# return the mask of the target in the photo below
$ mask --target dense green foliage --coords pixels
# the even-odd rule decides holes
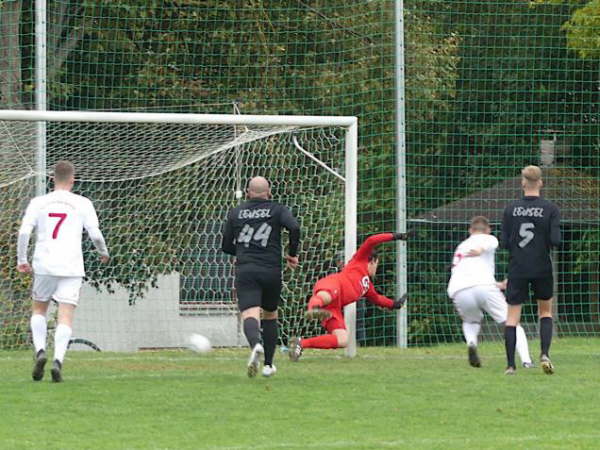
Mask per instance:
[[[564,23],[562,29],[566,32],[568,45],[570,49],[576,51],[579,56],[585,59],[597,59],[600,54],[600,42],[598,39],[600,24],[600,1],[596,0],[535,0],[536,3],[560,4],[566,4],[570,6],[572,12],[570,17]]]
[[[13,348],[25,345],[28,341],[28,318],[31,306],[29,296],[31,278],[27,276],[17,276],[15,271],[16,255],[16,231],[19,225],[19,221],[24,199],[28,198],[31,192],[32,184],[27,179],[8,186],[0,187],[0,196],[3,200],[1,205],[0,222],[0,349]]]

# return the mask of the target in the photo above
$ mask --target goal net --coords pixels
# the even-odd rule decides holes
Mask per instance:
[[[318,332],[317,323],[306,321],[303,314],[312,285],[318,278],[332,272],[354,251],[356,228],[356,119],[351,117],[204,115],[0,111],[0,349],[22,348],[29,345],[30,278],[15,273],[16,237],[20,220],[29,199],[37,192],[51,190],[51,169],[56,161],[66,159],[75,164],[77,180],[74,191],[93,200],[112,256],[109,265],[101,265],[89,240],[83,239],[87,275],[74,328],[76,338],[88,340],[104,350],[129,351],[145,348],[183,347],[190,332],[205,334],[215,346],[245,345],[240,329],[234,291],[232,259],[220,251],[222,226],[227,211],[241,201],[248,178],[261,174],[271,181],[274,199],[290,207],[301,222],[302,232],[299,269],[285,270],[280,316],[282,345],[293,335],[309,336]]]

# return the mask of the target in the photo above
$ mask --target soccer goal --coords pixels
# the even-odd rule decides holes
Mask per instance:
[[[261,174],[271,180],[274,199],[291,207],[303,226],[299,270],[285,270],[280,318],[283,345],[291,335],[311,336],[319,331],[317,323],[304,320],[305,304],[315,280],[333,271],[354,252],[356,245],[357,151],[357,118],[349,117],[173,114],[88,112],[46,112],[2,110],[0,118],[0,348],[13,348],[28,345],[29,280],[18,276],[14,270],[15,238],[21,215],[31,196],[51,189],[50,172],[55,162],[65,158],[75,163],[77,183],[74,190],[94,201],[112,257],[110,265],[100,266],[90,246],[86,254],[87,279],[75,325],[75,334],[106,350],[130,351],[142,348],[183,347],[186,336],[193,332],[207,335],[216,346],[246,345],[240,331],[233,287],[233,268],[230,258],[220,251],[222,226],[227,210],[242,200],[248,178]],[[355,336],[355,312],[353,308],[345,311],[351,336]],[[346,353],[355,354],[355,338]]]

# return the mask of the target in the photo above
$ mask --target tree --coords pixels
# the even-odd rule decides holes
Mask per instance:
[[[582,59],[592,59],[600,57],[600,0],[537,0],[536,3],[542,3],[565,4],[569,5],[571,9],[571,17],[563,23],[562,30],[566,32],[567,38],[567,44],[570,49],[576,52]]]
[[[21,109],[33,107],[33,95],[34,85],[33,72],[35,24],[33,20],[35,2],[31,0],[5,0],[0,2],[0,107],[6,109]],[[85,23],[81,18],[79,12],[85,9],[91,2],[87,1],[82,2],[51,0],[48,5],[47,36],[48,34],[47,46],[49,57],[47,63],[47,71],[49,86],[57,78],[70,54],[80,43],[84,33]]]
[[[563,25],[563,29],[567,34],[567,41],[569,48],[577,52],[581,58],[587,59],[598,58],[600,55],[600,0],[593,0],[588,2],[582,7],[575,10],[569,20]]]

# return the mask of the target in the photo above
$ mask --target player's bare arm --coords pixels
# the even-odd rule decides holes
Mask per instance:
[[[228,217],[223,230],[222,247],[223,252],[230,255],[235,256],[236,252],[236,248],[234,242],[234,236],[233,223],[228,213]]]
[[[281,216],[281,222],[284,228],[288,229],[289,235],[288,251],[285,257],[287,267],[293,270],[298,267],[299,264],[298,251],[300,239],[300,225],[298,221],[294,216],[289,209],[284,207]]]
[[[32,269],[30,265],[31,264],[26,263],[22,264],[18,264],[17,267],[17,271],[20,273],[32,273]]]
[[[287,255],[285,256],[287,267],[291,269],[295,269],[297,268],[299,264],[299,260],[298,256],[293,256]]]
[[[483,247],[480,247],[472,249],[464,256],[469,257],[476,257],[481,255],[485,250]]]

